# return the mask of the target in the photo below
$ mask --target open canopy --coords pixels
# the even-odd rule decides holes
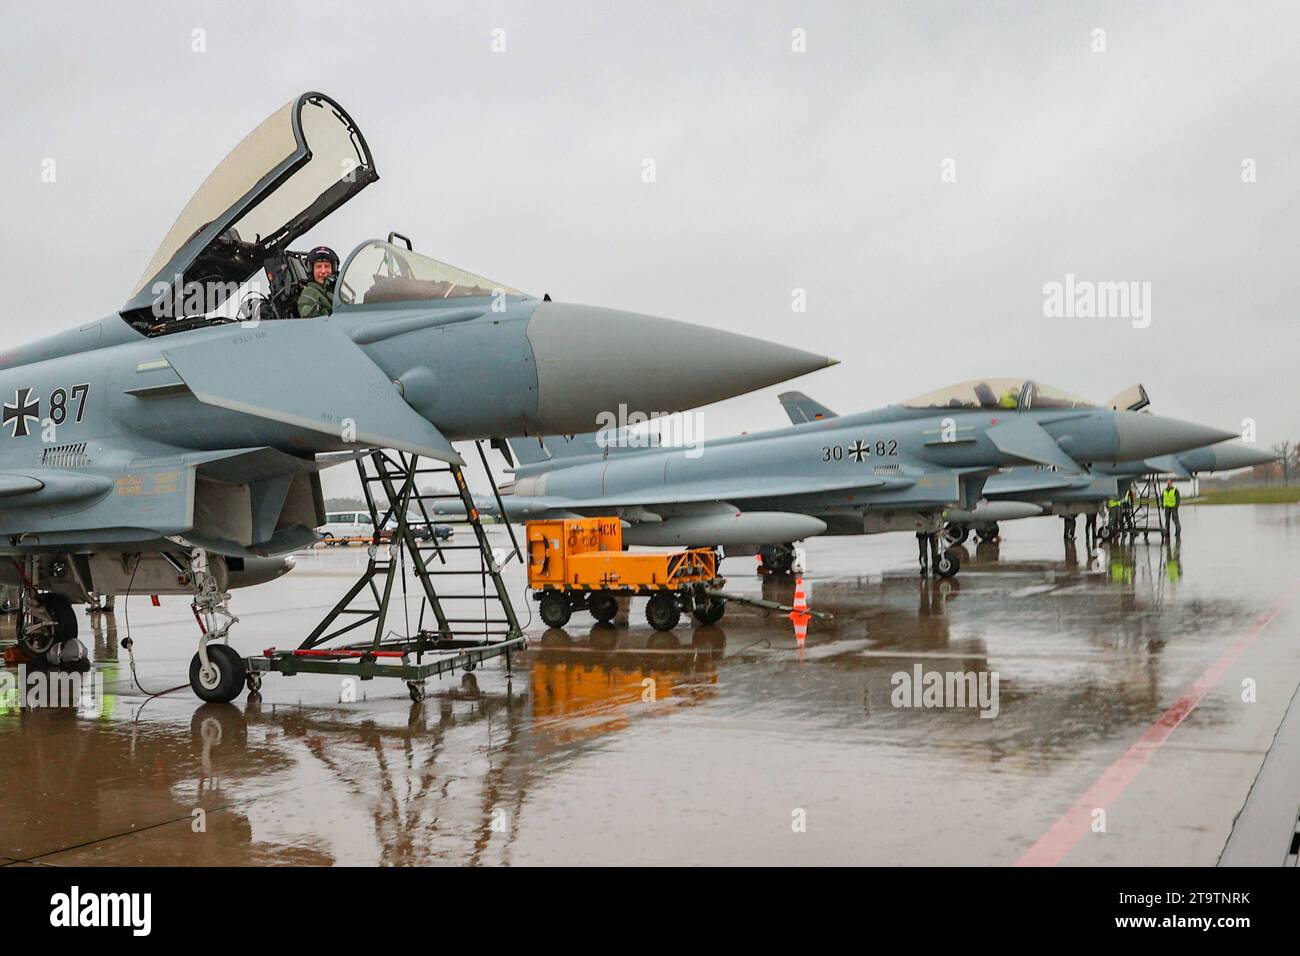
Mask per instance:
[[[263,266],[268,255],[279,252],[378,177],[368,147],[355,123],[339,105],[323,94],[308,91],[275,112],[241,141],[207,178],[187,204],[161,244],[121,312],[130,320],[154,324],[163,319],[203,314],[217,307]]]
[[[1095,406],[1061,390],[1024,379],[992,378],[972,380],[922,395],[902,403],[903,407],[916,408],[993,409],[1018,410],[1043,409],[1090,408]]]

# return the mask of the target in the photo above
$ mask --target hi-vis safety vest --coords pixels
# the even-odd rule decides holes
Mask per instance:
[[[1107,507],[1110,509],[1115,509],[1120,508],[1123,502],[1122,499],[1109,499],[1107,502]]]
[[[1166,488],[1163,493],[1163,506],[1167,509],[1171,509],[1177,506],[1178,502],[1178,491],[1174,488]]]

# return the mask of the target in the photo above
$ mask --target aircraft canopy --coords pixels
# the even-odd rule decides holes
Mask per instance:
[[[1094,406],[1064,391],[1028,380],[1007,378],[974,379],[931,392],[901,403],[906,408],[996,409],[1017,410],[1044,409],[1090,408]]]
[[[370,240],[358,247],[349,257],[341,271],[336,296],[338,308],[383,303],[525,294],[513,288],[381,240]]]
[[[279,252],[378,177],[368,148],[357,126],[338,104],[323,94],[310,91],[284,105],[244,138],[203,182],[166,235],[121,312],[127,319],[154,324],[163,319],[203,314],[217,307],[263,266],[268,255]]]

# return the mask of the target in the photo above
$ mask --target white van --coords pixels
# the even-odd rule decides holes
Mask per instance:
[[[327,512],[326,523],[317,529],[326,546],[345,542],[350,539],[371,539],[374,532],[373,522],[369,512]]]

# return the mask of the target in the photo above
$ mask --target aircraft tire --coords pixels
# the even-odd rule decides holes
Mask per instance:
[[[201,660],[197,652],[191,660],[189,676],[191,687],[199,698],[210,703],[229,703],[236,699],[245,685],[246,669],[243,659],[232,648],[222,644],[208,644],[207,655],[216,669],[215,680],[204,681]]]
[[[960,569],[960,561],[957,555],[950,550],[941,552],[934,566],[935,573],[942,578],[950,578],[955,576]]]
[[[45,631],[30,633],[24,628],[19,628],[17,642],[24,655],[33,663],[42,662],[51,648],[77,636],[78,625],[77,616],[69,600],[60,594],[47,593],[39,597],[40,604],[52,615],[54,623],[53,631]]]
[[[770,548],[765,548],[760,551],[763,569],[772,574],[789,574],[793,567],[794,555],[794,547],[787,545],[783,545]]]

